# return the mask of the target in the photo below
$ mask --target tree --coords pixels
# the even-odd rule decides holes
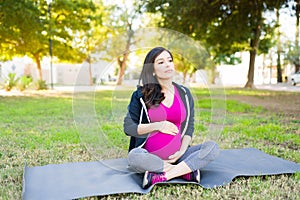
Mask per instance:
[[[48,39],[51,37],[53,42],[53,52],[54,56],[63,61],[75,62],[82,61],[84,54],[77,48],[75,48],[74,41],[75,35],[80,31],[86,31],[91,28],[90,24],[95,18],[96,8],[93,2],[84,0],[72,1],[56,0],[51,3],[51,19],[49,19],[48,12],[48,6],[45,0],[22,0],[18,1],[8,0],[4,0],[0,2],[0,27],[1,59],[8,59],[17,55],[22,56],[27,55],[36,61],[38,73],[38,78],[42,79],[41,63],[40,62],[41,58],[48,55],[49,43]]]
[[[111,62],[115,59],[117,61],[118,67],[117,71],[118,73],[116,82],[117,86],[122,84],[124,74],[126,69],[129,56],[130,52],[130,48],[133,43],[134,31],[132,27],[134,22],[136,19],[138,13],[133,9],[129,2],[123,2],[122,4],[112,3],[111,2],[106,4],[106,9],[110,11],[110,12],[107,16],[106,20],[104,24],[107,29],[106,36],[106,40],[103,41],[96,50],[97,53],[102,55],[101,59]]]
[[[245,87],[253,87],[255,58],[260,46],[261,39],[267,39],[268,31],[273,31],[274,25],[272,28],[270,25],[264,18],[263,13],[269,10],[273,10],[277,4],[282,5],[286,0],[271,1],[273,0],[246,0],[222,1],[218,0],[206,1],[194,1],[172,0],[159,1],[149,0],[147,6],[149,12],[162,12],[163,20],[158,25],[180,31],[203,42],[206,47],[214,56],[215,60],[222,60],[217,58],[220,56],[231,56],[236,52],[245,50],[249,51],[250,57],[248,76],[248,80]]]
[[[190,38],[183,34],[178,34],[180,33],[175,34],[171,31],[168,31],[169,35],[162,35],[162,39],[170,41],[168,45],[167,46],[173,53],[174,54],[176,71],[181,72],[182,72],[183,76],[183,82],[185,82],[188,74],[191,76],[194,73],[199,69],[204,69],[211,65],[209,64],[210,56],[200,43]]]
[[[33,49],[38,45],[37,39],[38,41],[41,37],[41,33],[43,30],[42,20],[39,19],[40,13],[39,9],[35,5],[33,1],[17,1],[7,0],[0,2],[0,34],[1,56],[1,60],[6,60],[11,59],[14,55],[19,55],[23,56],[30,51],[34,55]],[[49,41],[46,37],[44,41]]]
[[[110,30],[105,26],[103,26],[104,21],[105,21],[109,14],[109,10],[105,9],[105,7],[100,2],[96,2],[95,4],[97,12],[101,14],[93,17],[93,21],[90,22],[91,29],[87,30],[78,31],[75,38],[75,42],[74,46],[79,49],[79,50],[82,54],[83,59],[88,63],[89,77],[89,84],[92,85],[94,84],[94,78],[92,72],[92,63],[96,61],[92,54],[96,52],[101,44],[107,37],[110,32]]]
[[[279,11],[279,7],[277,7],[276,10],[276,18],[277,28],[278,26],[277,31],[277,82],[280,83],[283,81],[282,77],[281,60],[281,54],[282,50],[280,38],[281,35],[279,27],[280,27],[279,21],[280,15]]]
[[[299,27],[300,21],[300,0],[295,0],[291,1],[288,1],[291,3],[286,5],[288,6],[286,7],[291,7],[291,15],[296,17],[296,26],[295,41],[293,45],[292,43],[289,47],[288,55],[287,56],[288,60],[295,65],[295,72],[296,72],[300,71],[300,55],[299,36],[299,31],[300,25]]]
[[[122,85],[124,75],[130,58],[130,54],[133,51],[137,52],[139,48],[144,48],[150,45],[154,41],[150,39],[144,38],[145,34],[142,27],[153,24],[157,20],[156,17],[158,16],[151,16],[142,12],[136,3],[131,1],[124,1],[121,3],[107,3],[106,9],[110,10],[110,15],[106,18],[106,22],[104,24],[108,29],[108,35],[107,40],[104,41],[98,49],[98,53],[102,55],[102,59],[111,62],[114,60],[118,63],[117,76],[116,85]],[[140,47],[141,41],[145,46]]]
[[[287,58],[293,65],[294,63],[295,68],[295,72],[298,72],[300,69],[300,47],[296,45],[292,44],[290,44],[288,48]]]

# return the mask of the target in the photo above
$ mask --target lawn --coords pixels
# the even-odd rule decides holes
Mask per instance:
[[[123,90],[116,90],[98,91],[94,93],[66,93],[47,95],[47,92],[36,93],[28,96],[0,96],[0,199],[21,199],[23,171],[25,163],[29,166],[37,166],[49,164],[83,161],[93,161],[97,159],[117,158],[126,156],[129,138],[122,132],[122,122],[132,89]],[[269,154],[300,163],[300,144],[299,115],[287,115],[267,110],[261,106],[255,106],[228,98],[211,99],[212,95],[208,89],[192,89],[195,100],[195,136],[193,142],[198,143],[208,139],[215,139],[222,149],[252,147],[257,148]],[[229,185],[214,189],[207,189],[194,185],[171,185],[155,186],[151,192],[145,195],[135,194],[122,194],[107,196],[103,199],[299,199],[300,184],[300,173],[292,175],[264,176],[246,178],[242,177],[236,179]],[[260,97],[266,94],[263,90],[226,89],[226,95],[231,95],[247,97],[247,95]],[[209,128],[213,125],[220,128],[213,134]],[[282,92],[268,92],[272,95],[286,95]],[[300,93],[294,95],[300,100]],[[86,199],[98,199],[92,197]]]

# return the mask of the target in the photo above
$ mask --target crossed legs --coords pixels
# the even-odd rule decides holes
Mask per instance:
[[[133,149],[129,152],[128,157],[129,167],[135,171],[141,173],[148,171],[153,172],[165,172],[166,179],[168,180],[172,179],[202,168],[215,159],[219,155],[219,150],[218,145],[212,141],[208,141],[201,144],[189,147],[183,156],[174,164],[170,164],[155,155],[150,153],[146,150],[142,148],[137,148]]]

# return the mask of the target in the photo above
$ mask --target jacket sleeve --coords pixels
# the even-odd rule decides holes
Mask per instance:
[[[187,95],[190,107],[190,118],[188,122],[188,126],[185,134],[191,136],[191,137],[193,136],[194,128],[194,100],[190,91],[188,88],[185,88],[187,92]]]
[[[124,131],[126,135],[131,136],[137,137],[138,136],[137,129],[139,122],[140,117],[140,113],[142,106],[139,100],[137,93],[137,91],[136,91],[132,94],[130,102],[128,106],[128,111],[124,119],[123,126]]]

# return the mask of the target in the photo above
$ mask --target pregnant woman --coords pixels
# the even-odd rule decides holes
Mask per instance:
[[[177,177],[190,181],[196,182],[200,183],[200,170],[217,157],[219,153],[218,145],[212,141],[205,142],[201,144],[190,146],[194,130],[194,103],[193,98],[188,88],[173,82],[174,72],[174,68],[173,57],[170,51],[162,47],[155,47],[146,56],[139,81],[141,85],[137,87],[137,90],[132,94],[127,114],[124,119],[124,131],[127,135],[131,136],[129,149],[128,160],[130,168],[140,173],[144,173],[143,188],[147,188],[152,185],[159,182],[165,182]]]

